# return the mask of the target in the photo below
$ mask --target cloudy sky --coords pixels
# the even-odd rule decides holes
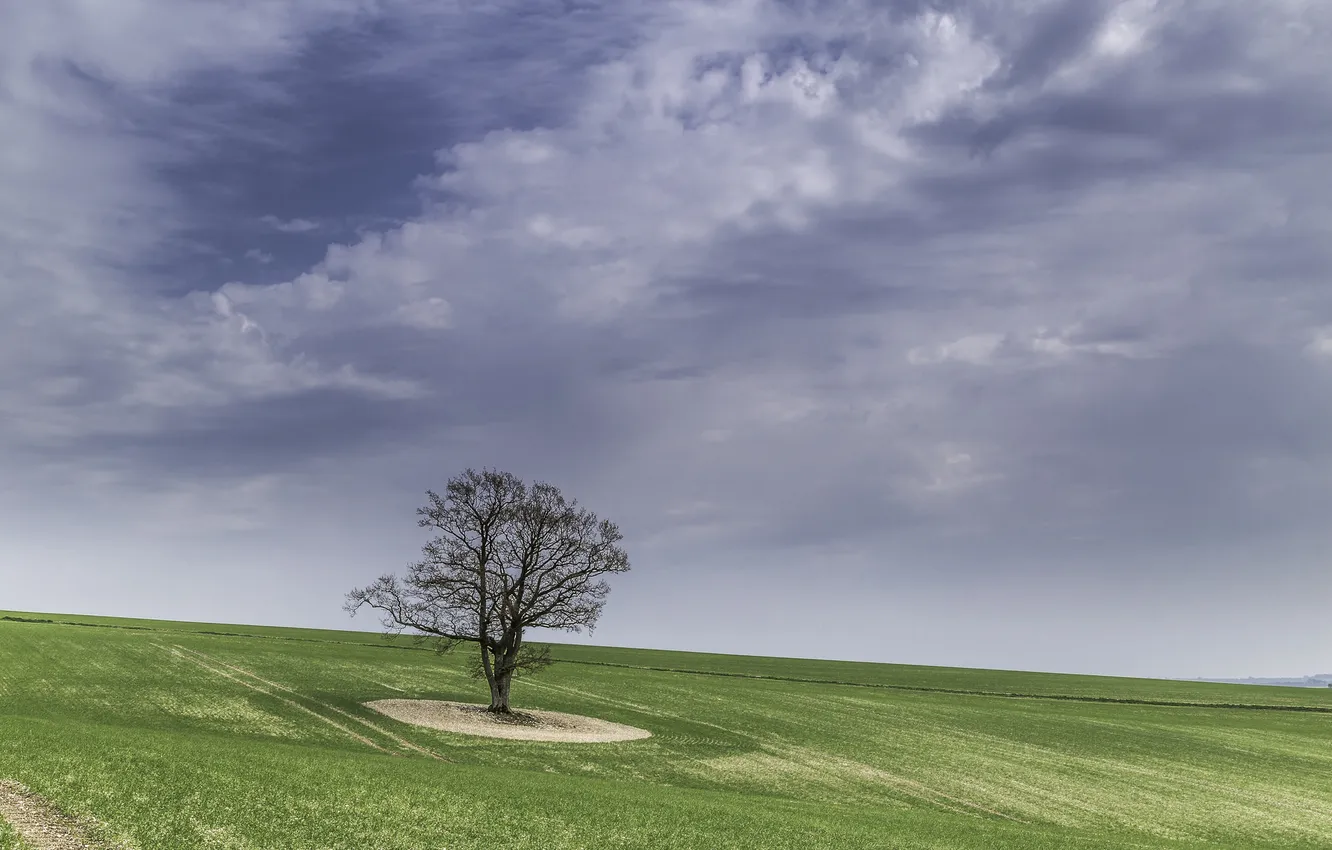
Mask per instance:
[[[622,527],[635,570],[618,581],[594,641],[624,645],[1155,676],[1294,675],[1332,670],[1332,4],[1315,0],[651,0],[504,0],[455,4],[413,0],[55,0],[7,7],[0,46],[0,608],[375,629],[374,617],[341,611],[343,593],[409,561],[424,541],[413,510],[461,468],[495,466],[555,484]]]

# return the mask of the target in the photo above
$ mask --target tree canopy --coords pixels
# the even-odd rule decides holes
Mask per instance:
[[[442,495],[427,490],[428,504],[417,511],[419,526],[438,532],[423,548],[423,559],[410,565],[404,578],[388,573],[367,587],[349,592],[346,607],[352,614],[365,605],[382,612],[384,627],[394,633],[408,630],[421,640],[435,639],[444,651],[464,641],[479,645],[478,672],[486,678],[491,690],[490,711],[509,714],[510,683],[516,674],[541,668],[550,662],[549,649],[525,644],[525,632],[533,628],[577,631],[594,628],[610,591],[605,576],[630,570],[619,528],[568,499],[554,486],[540,482],[529,485],[508,472],[469,469],[449,480]]]

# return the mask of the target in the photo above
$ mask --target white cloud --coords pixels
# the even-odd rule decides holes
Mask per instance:
[[[1078,355],[1096,355],[1138,358],[1155,356],[1152,344],[1136,341],[1081,339],[1082,329],[1077,324],[1058,330],[1042,327],[1023,333],[987,333],[971,334],[941,345],[912,347],[907,353],[907,361],[913,365],[929,365],[950,362],[963,363],[976,366],[992,366],[1000,363],[1023,366],[1052,365]]]
[[[596,325],[640,321],[657,311],[680,277],[725,277],[724,257],[711,254],[732,238],[775,231],[774,246],[816,233],[822,215],[843,209],[921,215],[907,182],[941,169],[941,155],[908,134],[914,124],[963,105],[986,111],[1002,105],[980,86],[1004,61],[993,41],[972,31],[965,17],[929,11],[903,22],[869,4],[849,3],[842,16],[810,16],[773,3],[682,3],[673,4],[641,44],[592,70],[582,104],[566,124],[523,131],[501,130],[441,152],[441,171],[419,185],[440,200],[415,222],[329,249],[323,263],[273,287],[231,282],[221,289],[235,315],[195,315],[188,303],[147,309],[104,278],[66,298],[84,312],[158,341],[138,347],[183,361],[187,346],[162,319],[210,328],[192,339],[238,361],[230,371],[170,365],[173,384],[203,381],[197,395],[216,398],[262,385],[277,388],[347,380],[336,369],[294,359],[302,337],[394,324],[439,331],[494,313]],[[1148,238],[1161,222],[1213,203],[1206,180],[1164,205],[1161,187],[1137,184],[1079,197],[1058,221],[1015,222],[1005,231],[911,248],[910,267],[941,280],[988,281],[1015,306],[967,316],[876,313],[859,323],[903,341],[847,356],[840,374],[785,373],[796,354],[758,369],[785,393],[781,402],[750,397],[756,416],[780,423],[814,415],[847,381],[875,389],[860,407],[890,410],[905,385],[892,364],[905,348],[909,364],[1061,363],[1085,355],[1144,356],[1153,343],[1082,338],[1077,322],[1104,309],[1135,319],[1144,300],[1179,287],[1169,276],[1185,254],[1206,254],[1206,243],[1189,233],[1166,245]],[[190,41],[212,18],[158,20],[125,12],[110,30],[140,36],[170,23],[180,37],[149,57],[94,49],[101,66],[141,87],[167,86],[178,69],[286,55],[296,48],[314,13],[264,6],[262,19],[226,26],[201,54]],[[81,183],[113,194],[89,206],[129,205],[139,223],[170,218],[141,212],[175,203],[147,178],[134,146],[114,137],[94,150],[111,159]],[[1108,22],[1096,49],[1116,55],[1142,48],[1154,14],[1148,4],[1128,4]],[[850,245],[855,265],[897,275],[898,248]],[[1114,290],[1071,266],[1089,248],[1099,263],[1123,268]],[[865,49],[835,51],[834,41],[868,34],[894,62],[885,66]],[[1152,249],[1118,253],[1085,242],[1113,218],[1118,223],[1105,237]],[[283,232],[309,232],[315,221],[264,216],[262,222]],[[796,35],[815,46],[798,57],[775,47]],[[147,228],[122,242],[131,256],[155,237]],[[360,9],[350,2],[319,7],[330,21]],[[948,169],[980,176],[988,165],[949,162]],[[60,278],[96,276],[82,267],[53,271]],[[138,353],[126,363],[150,371],[157,361]],[[171,395],[161,388],[130,392],[128,399]],[[1010,246],[1019,238],[1033,248],[1017,261]],[[107,235],[94,229],[87,237],[101,247]],[[1078,65],[1094,76],[1101,58]],[[262,263],[267,254],[254,248],[247,256]],[[975,331],[960,324],[1018,330]]]
[[[1327,357],[1332,358],[1332,327],[1318,329],[1314,334],[1313,338],[1305,347],[1306,352],[1317,357]]]
[[[294,218],[287,221],[270,214],[262,217],[261,222],[276,230],[285,233],[305,233],[318,229],[319,225],[315,222],[302,218]]]
[[[542,294],[528,303],[534,308],[553,296],[557,315],[569,321],[609,322],[650,309],[661,294],[660,280],[682,271],[722,235],[775,227],[801,232],[821,210],[883,198],[919,156],[901,133],[910,123],[968,97],[999,60],[955,18],[928,13],[906,27],[884,30],[916,59],[913,65],[890,76],[878,76],[849,54],[837,56],[827,47],[792,60],[772,46],[816,24],[816,40],[856,34],[865,26],[885,27],[881,14],[855,4],[842,22],[816,21],[771,3],[722,4],[675,3],[642,46],[593,70],[584,103],[566,126],[525,131],[501,130],[441,152],[442,172],[419,183],[421,189],[451,200],[398,230],[369,234],[352,245],[331,247],[326,260],[309,274],[338,289],[338,309],[310,321],[325,324],[421,323],[419,305],[434,297],[449,305],[450,321],[473,310],[524,309],[514,294],[527,289]],[[302,303],[293,293],[308,276],[288,285],[227,289],[260,316]],[[699,63],[733,55],[740,58],[729,68],[696,73]]]
[[[1190,170],[1086,185],[1066,193],[1015,180],[1009,195],[976,193],[997,208],[971,224],[966,206],[922,195],[919,180],[974,181],[980,188],[1004,175],[1005,157],[970,160],[911,135],[915,124],[963,106],[989,116],[1012,104],[980,84],[1004,63],[996,43],[957,18],[930,12],[904,23],[859,3],[839,19],[802,17],[771,4],[678,4],[638,47],[591,71],[583,104],[566,123],[524,131],[500,130],[440,152],[440,172],[418,182],[428,201],[425,214],[401,227],[330,248],[322,264],[276,287],[229,284],[223,291],[267,332],[295,339],[306,333],[351,333],[387,323],[448,332],[474,327],[577,328],[576,334],[619,333],[651,355],[705,367],[669,390],[661,382],[596,388],[597,397],[635,425],[631,444],[647,458],[677,458],[661,489],[675,498],[707,491],[701,480],[739,504],[754,495],[739,482],[762,481],[768,458],[783,457],[779,470],[801,481],[863,480],[875,469],[874,496],[939,512],[1013,479],[1024,427],[1039,428],[1040,407],[1083,397],[1082,371],[1160,358],[1221,333],[1265,345],[1273,331],[1237,296],[1198,298],[1202,280],[1220,279],[1245,238],[1282,225],[1283,189],[1262,176]],[[842,274],[906,291],[904,306],[887,299],[856,314],[798,315],[784,324],[735,312],[735,326],[672,340],[686,318],[738,280],[755,282],[748,309],[761,313],[763,298],[783,298],[780,282],[835,294]],[[1053,82],[1069,92],[1100,83],[1135,51],[1150,51],[1151,15],[1128,9],[1108,26],[1129,28],[1094,45]],[[978,420],[954,382],[1022,380],[1002,419]],[[820,51],[817,44],[869,32],[901,62],[884,65],[864,50]],[[733,247],[749,238],[756,254],[813,260],[789,273],[775,260],[767,280]],[[885,232],[843,236],[839,215],[874,215]],[[796,58],[771,46],[798,33],[816,46]],[[917,309],[908,299],[938,297],[959,297],[949,309]],[[1091,135],[1078,151],[1113,150],[1113,137]],[[923,228],[914,240],[892,238],[896,219]],[[1135,157],[1159,156],[1158,143],[1148,138],[1130,152]],[[963,371],[922,368],[941,363],[974,367]],[[936,449],[947,438],[967,449]],[[718,519],[716,529],[749,528]]]
[[[969,453],[951,445],[941,445],[921,452],[917,460],[919,466],[912,491],[917,501],[927,506],[941,499],[961,497],[985,485],[1003,480],[999,473],[985,471],[982,464]]]
[[[396,322],[409,327],[431,330],[443,330],[452,326],[452,309],[448,302],[441,298],[432,296],[421,301],[402,305],[394,311],[393,318]]]
[[[987,334],[973,334],[933,348],[915,347],[908,352],[908,361],[917,365],[938,363],[952,361],[967,363],[974,365],[989,365],[1008,337],[1003,334]]]

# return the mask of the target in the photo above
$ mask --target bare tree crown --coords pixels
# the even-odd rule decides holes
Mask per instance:
[[[568,499],[555,487],[544,483],[526,484],[512,474],[488,469],[479,472],[469,469],[449,481],[442,495],[428,490],[428,504],[418,510],[418,525],[438,533],[423,547],[423,559],[409,566],[404,578],[386,574],[370,586],[348,593],[347,607],[352,613],[365,604],[384,613],[384,626],[393,632],[407,629],[443,640],[448,645],[465,640],[481,644],[481,662],[493,686],[492,655],[495,675],[541,666],[548,658],[523,646],[524,630],[542,628],[578,631],[595,627],[610,589],[604,577],[630,569],[619,528]]]

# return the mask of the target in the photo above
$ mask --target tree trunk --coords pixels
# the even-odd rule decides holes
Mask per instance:
[[[491,703],[488,710],[493,713],[508,714],[512,713],[510,707],[510,691],[512,679],[512,671],[496,670],[490,679]]]
[[[509,705],[509,694],[512,675],[512,669],[506,671],[502,656],[496,655],[493,659],[488,646],[482,642],[480,649],[483,672],[490,688],[491,701],[487,711],[503,714],[511,713]]]
[[[522,642],[522,633],[520,629],[506,635],[507,639],[497,650],[494,655],[493,673],[487,673],[491,689],[491,704],[488,711],[501,714],[511,714],[510,701],[510,690],[513,676],[517,668],[517,662]]]

